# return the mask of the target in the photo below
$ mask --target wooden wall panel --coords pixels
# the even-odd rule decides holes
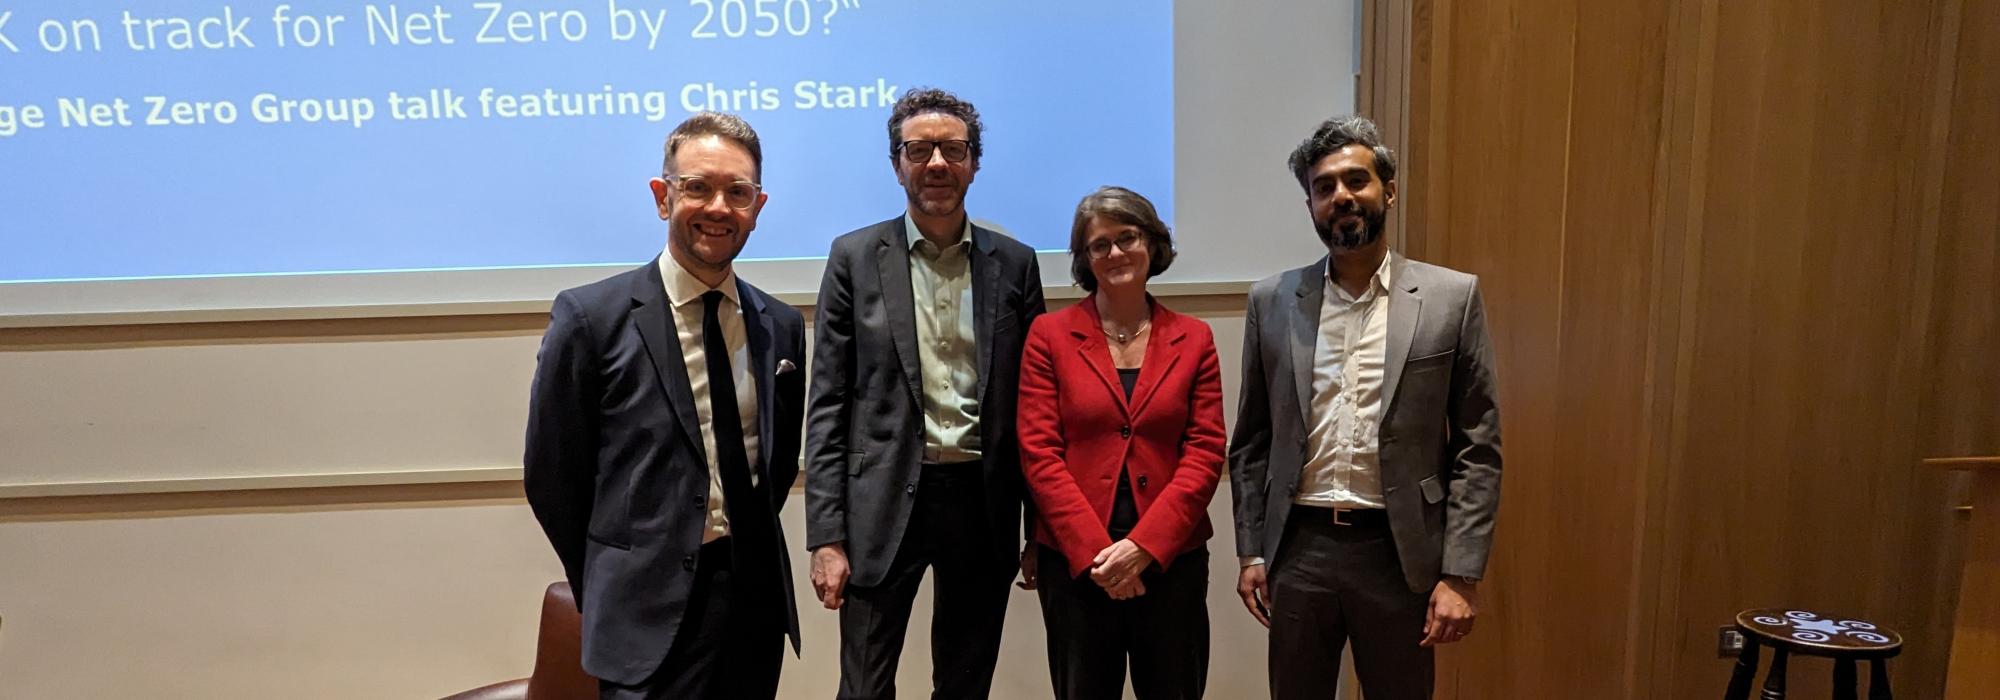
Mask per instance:
[[[1714,44],[1715,98],[1708,130],[1704,212],[1691,234],[1702,239],[1691,287],[1680,291],[1696,308],[1685,400],[1691,411],[1673,438],[1683,444],[1681,463],[1671,465],[1674,498],[1662,526],[1687,533],[1678,543],[1675,605],[1657,633],[1675,635],[1664,698],[1719,695],[1727,667],[1713,656],[1715,629],[1743,608],[1776,605],[1808,607],[1875,620],[1916,634],[1940,600],[1937,581],[1908,573],[1926,570],[1948,521],[1938,479],[1916,470],[1924,318],[1930,293],[1930,250],[1937,233],[1921,226],[1926,181],[1913,165],[1924,161],[1935,85],[1929,76],[1937,50],[1936,10],[1910,12],[1899,3],[1845,4],[1837,8],[1756,2],[1721,3]],[[1906,697],[1934,697],[1941,685],[1939,640],[1914,638],[1898,674]],[[1796,693],[1826,693],[1827,664],[1794,665]]]
[[[1550,608],[1571,611],[1573,633],[1552,636],[1555,663],[1539,682],[1557,678],[1574,697],[1621,697],[1633,690],[1630,670],[1643,656],[1626,643],[1649,625],[1638,579],[1645,531],[1643,488],[1651,457],[1646,451],[1649,363],[1655,361],[1648,311],[1657,288],[1651,220],[1658,188],[1656,168],[1662,131],[1667,8],[1664,4],[1583,2],[1576,31],[1567,152],[1558,341],[1562,349],[1555,393],[1558,410],[1556,462],[1549,467],[1558,485],[1556,521],[1544,557],[1557,586],[1546,599]]]
[[[1501,366],[1508,461],[1499,538],[1482,634],[1442,655],[1440,697],[1719,697],[1730,664],[1714,654],[1716,630],[1742,608],[1787,604],[1867,617],[1905,630],[1912,642],[1894,672],[1904,697],[1938,697],[1954,582],[1935,576],[1957,546],[1946,478],[1914,466],[1933,446],[1990,444],[1996,413],[1995,306],[1999,306],[2000,148],[1993,69],[2000,17],[1975,3],[1872,1],[1829,6],[1771,0],[1664,0],[1631,4],[1569,0],[1419,0],[1410,11],[1404,252],[1482,275]],[[1795,663],[1792,688],[1805,697],[1827,692],[1827,664]]]
[[[1564,485],[1548,467],[1556,463],[1557,396],[1537,388],[1552,386],[1558,376],[1560,309],[1541,301],[1559,296],[1563,160],[1561,146],[1569,133],[1565,107],[1571,68],[1569,39],[1574,33],[1575,3],[1515,1],[1440,3],[1439,17],[1453,28],[1446,82],[1456,108],[1481,114],[1481,118],[1444,120],[1448,143],[1480,143],[1482,147],[1430,165],[1429,175],[1456,196],[1423,203],[1475,234],[1427,239],[1428,261],[1480,273],[1491,325],[1520,331],[1495,335],[1506,438],[1501,520],[1484,592],[1482,631],[1440,654],[1439,694],[1446,698],[1518,698],[1555,659],[1550,650],[1569,614],[1548,602],[1560,583],[1539,559],[1544,549],[1515,543],[1544,541],[1559,528],[1558,493]],[[1457,31],[1459,27],[1483,27],[1476,38]]]
[[[1929,357],[1924,411],[1926,456],[2000,455],[2000,118],[2000,6],[1998,2],[1966,2],[1957,21],[1959,42],[1940,70],[1956,77],[1949,104],[1951,119],[1943,139],[1946,145],[1934,161],[1941,184],[1935,269],[1936,282],[1929,328]],[[1938,600],[1957,602],[1969,514],[1960,514],[1928,572],[1940,587]],[[1955,604],[1936,605],[1923,625],[1927,637],[1941,641],[1951,634]],[[1968,501],[1965,475],[1935,475],[1951,482],[1949,505]]]
[[[1930,402],[1925,412],[1927,454],[1937,456],[2000,454],[2000,281],[2000,30],[2000,2],[1964,2],[1956,54],[1950,64],[1956,75],[1948,142],[1941,159],[1943,186],[1937,259],[1937,282],[1931,326],[1932,370],[1926,381]]]

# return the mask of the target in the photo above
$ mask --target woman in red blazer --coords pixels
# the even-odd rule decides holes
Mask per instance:
[[[1120,699],[1128,657],[1137,698],[1199,698],[1205,685],[1209,643],[1207,610],[1209,505],[1220,477],[1226,445],[1219,368],[1211,329],[1200,320],[1171,312],[1144,291],[1148,279],[1166,270],[1174,255],[1170,234],[1149,200],[1126,189],[1106,186],[1079,203],[1071,234],[1072,275],[1091,295],[1072,307],[1035,319],[1023,355],[1017,422],[1025,478],[1039,512],[1037,565],[1055,695],[1059,700]]]

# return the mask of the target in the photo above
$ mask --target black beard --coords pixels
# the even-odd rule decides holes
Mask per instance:
[[[1336,212],[1326,220],[1314,222],[1319,237],[1329,250],[1336,253],[1350,251],[1366,247],[1373,244],[1380,239],[1385,229],[1386,211],[1372,212],[1363,210],[1361,214],[1362,224],[1350,232],[1338,229],[1334,222],[1342,216],[1352,212]]]

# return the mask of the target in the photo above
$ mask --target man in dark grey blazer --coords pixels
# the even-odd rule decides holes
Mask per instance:
[[[1391,253],[1382,229],[1395,198],[1395,161],[1371,122],[1358,116],[1326,120],[1291,156],[1290,165],[1306,192],[1309,214],[1330,256],[1255,284],[1249,294],[1238,417],[1229,453],[1238,551],[1243,560],[1238,590],[1251,614],[1270,628],[1270,679],[1273,698],[1326,698],[1335,685],[1341,650],[1350,638],[1364,695],[1371,700],[1428,698],[1433,688],[1433,647],[1462,639],[1472,628],[1499,502],[1501,453],[1493,361],[1476,277]]]
[[[894,698],[896,673],[914,597],[927,567],[936,573],[932,631],[933,698],[985,698],[990,690],[1010,589],[1022,557],[1024,491],[1015,436],[1016,385],[1025,332],[1044,306],[1038,266],[1031,248],[969,221],[963,198],[978,168],[982,145],[980,117],[972,105],[943,90],[916,89],[900,98],[889,119],[889,159],[909,200],[906,214],[842,235],[831,247],[815,313],[816,336],[806,444],[808,546],[813,550],[811,579],[823,606],[841,613],[841,699]]]
[[[638,268],[557,296],[531,390],[523,479],[528,500],[563,565],[583,616],[583,667],[599,680],[602,698],[774,698],[786,635],[797,652],[798,626],[788,557],[777,515],[796,476],[804,401],[804,328],[802,314],[736,277],[732,266],[763,206],[760,141],[748,124],[730,114],[700,113],[683,122],[667,139],[664,174],[650,182],[658,213],[669,225],[665,254]]]

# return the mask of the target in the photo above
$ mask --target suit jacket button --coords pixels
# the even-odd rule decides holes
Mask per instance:
[[[1131,434],[1131,429],[1129,425],[1123,425],[1120,429],[1121,438],[1129,439]]]
[[[696,558],[694,555],[690,555],[684,558],[683,565],[684,570],[692,572],[696,567]]]
[[[917,490],[917,485],[915,482],[911,482],[906,485],[906,493],[911,494],[915,494]]]
[[[1148,484],[1148,478],[1142,474],[1137,481],[1137,485],[1141,488],[1146,488]]]
[[[692,503],[698,507],[705,507],[707,504],[707,497],[697,495],[692,498]]]

